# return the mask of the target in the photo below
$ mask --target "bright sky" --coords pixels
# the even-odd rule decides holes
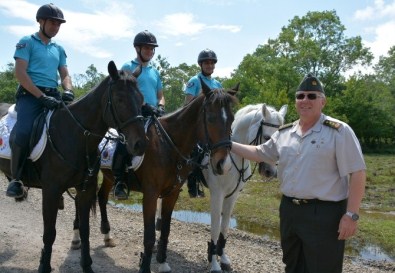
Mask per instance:
[[[388,49],[395,44],[395,0],[328,0],[324,1],[302,0],[155,0],[148,1],[117,0],[60,0],[52,2],[62,10],[67,21],[54,39],[66,49],[70,75],[84,73],[89,65],[93,64],[99,71],[107,75],[107,65],[110,60],[114,60],[118,67],[136,56],[132,44],[134,36],[139,32],[146,29],[152,32],[157,38],[159,46],[155,52],[167,59],[171,66],[177,66],[182,63],[195,64],[200,51],[208,47],[216,52],[219,60],[217,64],[214,76],[228,76],[240,63],[246,54],[253,53],[259,44],[264,44],[269,39],[277,38],[283,26],[287,26],[294,16],[304,16],[309,11],[335,10],[346,30],[346,37],[361,35],[365,46],[369,46],[376,57],[387,54]],[[47,2],[32,0],[0,0],[0,71],[4,71],[7,63],[12,62],[16,44],[22,36],[32,34],[38,30],[38,24],[35,19],[38,8]]]

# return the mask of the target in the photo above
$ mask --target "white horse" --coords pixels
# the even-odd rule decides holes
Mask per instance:
[[[231,262],[225,251],[225,246],[231,217],[235,204],[240,192],[253,173],[250,161],[231,153],[233,166],[227,174],[216,176],[209,167],[203,173],[208,185],[210,193],[211,227],[211,240],[208,244],[208,258],[210,265],[210,273],[230,272],[232,270],[231,266]],[[245,144],[252,144],[257,145],[265,142],[277,131],[280,126],[284,124],[284,120],[287,110],[287,105],[283,105],[279,112],[273,107],[263,104],[257,104],[255,105],[248,105],[237,111],[232,127],[232,141]],[[259,175],[266,177],[272,177],[276,175],[276,166],[262,162],[259,165]],[[160,226],[161,202],[158,198],[157,209],[157,228]]]
[[[219,176],[215,176],[210,169],[203,171],[210,191],[211,227],[211,240],[208,244],[208,257],[210,264],[210,272],[215,273],[228,272],[232,270],[231,266],[231,262],[225,251],[225,246],[232,212],[240,192],[243,188],[253,172],[250,161],[231,153],[233,166],[227,174]],[[244,144],[249,144],[258,145],[265,142],[277,131],[280,126],[284,124],[284,120],[287,110],[287,105],[283,105],[279,111],[272,107],[265,104],[257,104],[243,107],[235,114],[235,119],[232,125],[232,141]],[[262,162],[259,165],[259,175],[267,177],[272,177],[276,175],[276,166]]]

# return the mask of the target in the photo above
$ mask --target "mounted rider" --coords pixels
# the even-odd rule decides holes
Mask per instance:
[[[127,62],[122,66],[122,70],[130,74],[141,66],[141,73],[136,80],[140,90],[144,97],[145,103],[142,108],[144,116],[154,114],[157,116],[162,116],[165,112],[165,99],[163,93],[163,87],[159,71],[150,63],[155,53],[155,48],[158,47],[157,40],[155,36],[151,32],[144,30],[135,36],[133,44],[137,55],[135,59]],[[112,170],[115,182],[114,191],[114,195],[116,199],[121,200],[127,199],[130,192],[127,185],[124,181],[125,169],[131,165],[131,156],[127,153],[126,146],[119,141],[114,152]]]
[[[185,96],[185,104],[189,103],[193,98],[199,95],[202,89],[201,82],[199,81],[203,80],[204,82],[210,89],[223,88],[221,83],[217,80],[211,77],[215,69],[215,65],[218,61],[216,53],[212,50],[207,48],[201,51],[198,56],[197,62],[201,69],[201,72],[191,78],[188,82],[184,90]],[[204,178],[199,168],[196,168],[189,174],[187,183],[189,195],[193,198],[198,197],[204,197],[203,186],[199,182],[205,179]],[[193,157],[199,157],[199,151],[201,148],[197,145],[193,152]],[[199,162],[203,160],[204,155],[200,155]]]
[[[74,95],[72,91],[72,84],[67,67],[65,50],[51,39],[57,35],[61,25],[67,21],[64,18],[63,13],[58,7],[52,4],[45,4],[39,8],[36,14],[36,19],[39,24],[39,31],[34,34],[24,37],[17,43],[14,56],[15,62],[15,74],[19,84],[16,94],[17,121],[12,132],[15,137],[10,141],[11,151],[11,169],[12,179],[7,189],[6,195],[10,197],[21,198],[25,195],[23,184],[21,180],[23,168],[29,152],[29,146],[34,120],[43,112],[45,108],[53,110],[59,107],[62,100],[69,102],[74,99]],[[58,90],[58,72],[60,77],[62,86],[64,91],[62,95]]]

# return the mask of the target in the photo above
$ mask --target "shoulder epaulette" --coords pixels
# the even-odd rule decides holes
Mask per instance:
[[[292,127],[294,125],[293,121],[292,123],[290,123],[283,125],[279,127],[279,131],[282,130]]]
[[[326,126],[330,127],[334,129],[339,130],[340,126],[341,128],[341,123],[334,121],[326,119],[326,120],[322,123]]]

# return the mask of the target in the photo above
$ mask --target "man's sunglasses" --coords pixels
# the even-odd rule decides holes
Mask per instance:
[[[307,95],[307,98],[310,100],[314,100],[318,98],[316,97],[321,97],[322,99],[322,96],[315,93],[307,93],[309,94],[299,93],[301,94],[296,94],[296,99],[299,100],[303,100]]]

